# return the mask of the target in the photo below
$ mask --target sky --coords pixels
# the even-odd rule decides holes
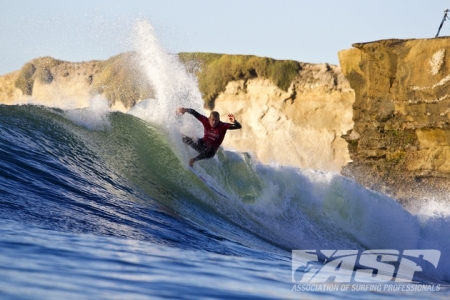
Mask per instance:
[[[0,75],[20,69],[26,62],[38,57],[49,56],[62,60],[76,62],[107,58],[125,51],[134,50],[132,39],[134,26],[138,20],[146,20],[152,24],[162,45],[171,53],[188,52],[204,52],[234,54],[247,54],[282,59],[289,59],[303,62],[339,64],[338,51],[351,48],[353,43],[374,41],[384,39],[434,38],[442,21],[446,7],[450,7],[450,0],[313,0],[121,0],[13,0],[0,0]],[[450,20],[446,20],[439,36],[450,36]]]

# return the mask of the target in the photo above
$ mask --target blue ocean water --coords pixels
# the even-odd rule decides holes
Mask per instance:
[[[89,108],[72,110],[31,105],[0,106],[0,298],[5,299],[310,299],[448,298],[450,277],[450,217],[445,203],[430,200],[413,215],[389,197],[367,190],[350,180],[333,173],[261,164],[249,154],[223,149],[213,159],[197,163],[196,170],[230,199],[225,199],[208,187],[187,168],[187,159],[194,154],[181,143],[181,131],[193,134],[201,130],[195,120],[174,115],[176,106],[188,106],[202,111],[202,100],[194,78],[183,70],[176,58],[161,47],[148,24],[144,22],[138,25],[136,47],[156,91],[155,99],[144,100],[128,113],[109,112],[105,100],[96,97]],[[438,266],[424,268],[423,277],[414,279],[420,283],[440,284],[439,291],[406,292],[402,291],[296,291],[296,282],[292,281],[292,249],[353,249],[363,251],[369,249],[434,249],[442,251]]]

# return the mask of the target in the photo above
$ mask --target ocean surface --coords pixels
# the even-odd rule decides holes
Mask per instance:
[[[106,100],[94,96],[90,107],[82,109],[66,109],[63,98],[59,107],[47,107],[34,104],[0,106],[0,299],[374,299],[387,298],[410,299],[448,299],[450,295],[450,210],[445,199],[424,199],[411,214],[393,199],[366,189],[351,180],[337,174],[285,166],[260,164],[252,155],[222,148],[213,159],[196,163],[195,169],[229,199],[214,191],[187,168],[187,160],[196,154],[181,143],[181,134],[201,135],[201,124],[189,115],[177,116],[174,111],[181,105],[202,111],[203,102],[194,76],[186,71],[177,58],[162,48],[149,23],[142,21],[136,25],[135,47],[142,59],[142,65],[156,91],[155,98],[142,101],[127,113],[109,112]],[[307,275],[309,269],[293,267],[292,250],[363,250],[388,249],[399,251],[435,249],[441,253],[437,265],[422,264],[413,284],[432,286],[433,290],[364,290],[363,286],[345,291],[317,290],[317,286],[300,285],[300,277]],[[343,264],[324,273],[328,279],[323,288],[333,283],[337,270],[346,269]]]

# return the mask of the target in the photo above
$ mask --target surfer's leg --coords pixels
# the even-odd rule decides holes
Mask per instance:
[[[197,139],[199,140],[195,141],[191,138],[186,136],[183,136],[183,142],[187,144],[200,153],[199,154],[198,156],[190,159],[188,164],[192,167],[194,162],[199,160],[206,159],[210,158],[214,156],[216,151],[214,149],[208,148],[205,144],[202,139]]]
[[[198,142],[194,141],[192,138],[185,136],[183,136],[182,141],[190,146],[194,149],[198,151],[199,151],[198,148]]]
[[[217,152],[212,149],[208,148],[203,151],[196,157],[195,156],[194,161],[202,160],[204,159],[208,159],[214,157],[215,153]]]
[[[182,141],[190,146],[198,152],[200,152],[200,153],[206,150],[206,146],[201,139],[199,139],[196,141],[195,142],[192,138],[185,136],[183,136]]]
[[[215,151],[209,148],[208,148],[204,151],[200,152],[200,154],[196,157],[190,159],[189,162],[189,164],[192,168],[194,163],[194,162],[200,160],[204,159],[208,159],[214,157],[215,153]]]

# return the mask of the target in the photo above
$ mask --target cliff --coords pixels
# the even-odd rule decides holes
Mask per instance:
[[[200,90],[203,96],[207,110],[217,110],[224,116],[229,113],[234,113],[243,126],[242,130],[228,134],[224,143],[225,147],[252,153],[262,162],[339,172],[350,159],[345,140],[340,137],[353,127],[351,107],[354,100],[354,94],[339,67],[326,64],[311,64],[252,56],[199,53],[180,53],[179,57],[189,71],[196,73]],[[139,101],[153,96],[152,88],[140,68],[137,53],[122,53],[105,61],[94,61],[78,63],[63,62],[49,57],[35,59],[24,65],[21,70],[0,77],[0,103],[11,104],[34,103],[66,109],[87,107],[91,98],[96,95],[100,95],[108,100],[112,109],[126,111]]]
[[[344,137],[349,143],[350,157],[354,161],[343,170],[343,174],[353,177],[359,182],[369,188],[389,194],[403,202],[410,200],[436,197],[438,199],[446,198],[449,190],[450,166],[450,68],[450,38],[436,38],[434,39],[400,40],[396,39],[354,44],[352,49],[340,51],[339,57],[342,70],[355,92],[355,102],[353,106],[354,128]]]
[[[351,106],[354,100],[354,94],[338,67],[325,64],[308,64],[300,63],[300,69],[287,91],[282,90],[273,84],[267,79],[256,79],[232,81],[228,83],[224,92],[220,93],[215,100],[215,110],[226,112],[235,112],[239,120],[244,122],[242,130],[238,133],[229,134],[224,142],[225,146],[242,151],[251,151],[264,163],[276,162],[281,164],[321,170],[339,172],[350,160],[346,142],[341,136],[353,127]]]
[[[113,109],[125,111],[141,100],[152,96],[152,90],[142,73],[137,56],[134,52],[126,52],[104,61],[95,61],[75,63],[62,61],[49,57],[37,58],[27,63],[19,70],[0,77],[0,103],[7,104],[15,104],[32,103],[63,108],[80,108],[89,106],[89,100],[96,95],[100,95],[107,99]]]

